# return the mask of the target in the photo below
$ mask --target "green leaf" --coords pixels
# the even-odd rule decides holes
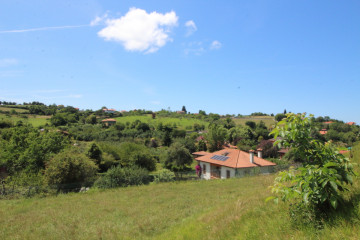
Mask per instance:
[[[338,190],[338,186],[337,185],[334,181],[330,181],[330,184],[332,188],[336,191]]]
[[[275,199],[275,197],[274,196],[270,196],[266,198],[265,201],[266,202],[270,201],[271,200]]]
[[[333,195],[330,199],[330,202],[333,208],[336,209],[338,205],[338,201],[336,197],[334,196]]]

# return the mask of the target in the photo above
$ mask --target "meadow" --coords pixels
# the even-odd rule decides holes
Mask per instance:
[[[0,113],[0,120],[8,120],[15,124],[16,122],[20,121],[31,124],[35,127],[42,126],[46,124],[47,123],[51,123],[47,120],[52,116],[31,115],[30,114],[22,115],[11,115]],[[28,117],[26,118],[22,117],[24,116]]]
[[[233,118],[233,120],[234,122],[239,125],[246,125],[244,124],[248,121],[253,121],[257,123],[260,123],[258,122],[263,121],[268,128],[273,126],[276,123],[274,117],[270,116],[245,116],[247,117]]]
[[[171,183],[153,184],[145,186],[122,188],[104,191],[94,190],[84,193],[65,194],[52,197],[0,201],[0,239],[359,239],[360,233],[360,182],[358,176],[355,180],[350,192],[346,196],[347,204],[341,213],[335,215],[320,229],[307,226],[294,225],[290,220],[287,204],[281,203],[277,205],[272,202],[265,203],[265,199],[271,194],[268,187],[273,183],[275,175],[265,175],[236,179],[201,181],[192,181]],[[360,164],[360,144],[353,149],[354,156],[353,161]],[[359,165],[355,170],[359,173]]]

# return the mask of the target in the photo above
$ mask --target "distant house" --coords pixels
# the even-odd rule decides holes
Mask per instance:
[[[108,127],[113,125],[116,124],[116,120],[114,119],[105,119],[103,120],[102,121],[102,122],[104,125]]]
[[[325,135],[326,134],[328,130],[327,129],[323,129],[318,132],[322,135]]]
[[[351,125],[355,125],[355,122],[349,122],[345,124]]]
[[[244,176],[252,174],[256,170],[264,174],[273,172],[273,168],[276,164],[266,160],[262,158],[262,150],[258,148],[258,156],[254,156],[254,152],[252,149],[249,153],[236,149],[227,148],[222,150],[211,153],[205,152],[196,152],[192,154],[197,158],[194,159],[199,162],[202,169],[201,179],[222,179],[231,178],[237,176]]]
[[[324,124],[330,124],[334,122],[332,121],[326,121],[328,122],[324,122]]]
[[[290,149],[288,148],[283,148],[278,151],[279,157],[281,160],[283,156],[288,152],[289,152]]]
[[[178,111],[175,113],[180,114],[185,114],[187,112],[183,111]]]
[[[105,109],[102,109],[104,113],[114,113],[117,111],[114,109],[109,109],[103,108]]]

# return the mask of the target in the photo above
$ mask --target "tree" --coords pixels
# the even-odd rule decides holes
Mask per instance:
[[[182,112],[183,110],[186,114],[187,112],[187,111],[185,106],[183,106],[182,108]]]
[[[228,133],[226,129],[220,125],[212,124],[213,125],[209,126],[209,130],[205,137],[208,143],[209,148],[208,146],[209,151],[214,152],[212,151],[220,150],[224,144],[227,134]]]
[[[96,164],[99,165],[101,161],[102,157],[102,152],[99,147],[96,143],[92,143],[90,146],[90,147],[87,152],[87,156],[91,159],[95,160]]]
[[[245,125],[250,127],[251,129],[255,129],[256,125],[257,124],[253,121],[247,121],[246,120]]]
[[[284,118],[286,118],[286,115],[284,114],[278,113],[280,114],[276,114],[275,116],[275,120],[279,122],[280,121]]]
[[[60,153],[50,160],[45,171],[45,180],[47,184],[51,186],[55,186],[59,189],[64,189],[68,188],[67,185],[80,186],[85,182],[93,180],[97,172],[98,168],[95,163],[83,154],[79,153],[75,149],[71,149]]]
[[[275,201],[280,197],[283,201],[292,201],[292,206],[291,211],[296,218],[301,213],[309,213],[318,219],[327,214],[331,208],[336,210],[338,205],[344,202],[342,200],[341,192],[348,190],[345,184],[351,184],[354,174],[352,165],[349,160],[335,150],[331,143],[323,143],[311,137],[311,133],[314,126],[314,119],[312,115],[308,116],[305,114],[288,114],[286,118],[279,122],[271,133],[276,138],[281,135],[282,140],[277,140],[276,144],[283,147],[291,148],[295,156],[303,161],[303,166],[296,169],[292,168],[288,171],[281,172],[275,181],[272,191],[276,196]]]
[[[192,163],[193,159],[188,149],[185,148],[181,143],[177,142],[176,142],[170,146],[167,152],[166,157],[164,163],[164,167],[176,173],[186,170],[188,166]]]

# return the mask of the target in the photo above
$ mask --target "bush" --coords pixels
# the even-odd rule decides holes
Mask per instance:
[[[68,188],[67,185],[72,184],[74,188],[82,185],[82,183],[93,181],[98,169],[95,163],[86,156],[77,152],[73,149],[67,150],[69,151],[64,151],[58,154],[49,162],[45,171],[45,180],[47,184],[51,186],[55,186],[59,189],[64,189]]]
[[[158,174],[154,176],[154,182],[158,183],[161,182],[170,182],[175,181],[175,174],[171,171],[167,169],[162,169]]]
[[[119,165],[118,167],[114,167],[109,170],[94,183],[94,186],[100,188],[107,188],[124,187],[134,185],[140,185],[147,184],[150,182],[150,178],[147,170],[144,169],[139,167],[135,166],[128,168],[121,168]]]

